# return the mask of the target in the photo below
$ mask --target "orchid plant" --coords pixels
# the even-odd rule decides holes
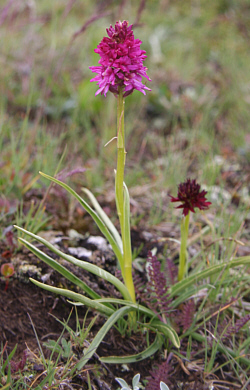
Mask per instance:
[[[212,202],[208,202],[205,196],[208,193],[204,190],[200,191],[200,185],[194,180],[187,179],[187,181],[183,183],[179,184],[177,197],[170,196],[171,198],[171,202],[179,202],[182,204],[175,208],[183,208],[183,217],[181,223],[181,243],[180,248],[179,263],[178,280],[180,281],[184,278],[186,271],[186,253],[188,236],[189,230],[189,226],[190,212],[195,213],[195,208],[202,210],[208,209]]]
[[[123,278],[130,295],[132,301],[135,302],[135,294],[132,276],[132,257],[130,237],[128,191],[124,182],[124,172],[126,156],[125,143],[124,114],[125,97],[131,94],[135,89],[145,94],[145,90],[151,90],[142,83],[142,76],[151,81],[146,73],[147,69],[142,63],[147,57],[144,50],[140,50],[141,41],[138,39],[134,39],[132,25],[129,26],[127,21],[119,22],[115,23],[115,29],[111,26],[107,31],[108,37],[104,37],[101,42],[95,50],[101,57],[99,61],[100,66],[91,66],[90,69],[97,74],[90,82],[96,81],[99,86],[96,95],[100,93],[105,95],[109,91],[113,93],[117,98],[117,164],[115,186],[116,203],[120,224],[122,243],[122,255],[120,259],[120,265]]]

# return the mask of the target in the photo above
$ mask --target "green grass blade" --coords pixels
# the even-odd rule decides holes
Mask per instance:
[[[102,220],[93,209],[89,206],[87,202],[83,199],[72,189],[66,184],[58,180],[53,177],[48,175],[41,172],[39,172],[42,176],[61,186],[62,187],[68,192],[76,198],[84,209],[88,212],[93,219],[112,247],[113,250],[120,264],[122,264],[123,260],[123,257],[119,247],[115,240],[113,236],[110,232],[107,227]]]
[[[171,290],[170,297],[173,297],[177,295],[188,287],[193,285],[199,281],[206,278],[211,276],[217,273],[219,273],[224,270],[222,269],[227,269],[243,265],[250,265],[250,256],[246,256],[242,257],[236,258],[226,263],[221,264],[209,267],[209,268],[196,274],[197,275],[192,275],[177,283],[173,286],[172,285]]]
[[[123,253],[123,249],[122,240],[120,235],[112,222],[105,212],[103,210],[94,195],[86,188],[82,188],[83,192],[88,196],[96,212],[101,219],[108,228],[110,232],[113,236],[116,242],[119,247],[121,253]]]
[[[15,353],[17,348],[17,344],[16,344],[12,351],[10,353],[7,357],[7,358],[1,367],[0,374],[4,372],[5,372],[5,370],[7,366],[13,357]]]
[[[109,316],[114,313],[114,310],[97,302],[96,301],[86,297],[84,295],[70,291],[70,290],[59,288],[47,285],[30,278],[31,281],[36,285],[46,290],[57,294],[62,295],[77,302],[79,302],[99,312],[108,316]]]
[[[244,355],[242,356],[238,355],[238,353],[227,347],[225,347],[220,344],[218,344],[218,351],[224,353],[226,352],[229,356],[230,355],[240,363],[246,364],[246,365],[250,366],[250,360],[245,357]],[[200,342],[204,342],[206,341],[206,337],[199,334],[200,333],[193,332],[192,335],[192,337],[196,340]]]
[[[78,371],[79,370],[81,370],[96,351],[96,350],[111,327],[121,318],[130,311],[132,311],[130,307],[125,306],[125,307],[119,309],[111,315],[102,327],[98,332],[91,343],[86,351],[84,356],[83,357],[77,364]]]
[[[187,300],[192,296],[196,294],[198,294],[199,291],[209,287],[211,288],[211,286],[208,282],[208,284],[203,284],[190,287],[181,292],[181,294],[171,302],[170,306],[172,307],[170,308],[175,308],[179,306],[179,305]]]
[[[110,273],[104,270],[93,264],[77,259],[72,256],[66,254],[56,248],[50,243],[46,240],[24,229],[14,225],[14,227],[46,246],[49,249],[67,261],[96,275],[106,280],[115,286],[121,293],[124,299],[131,300],[130,295],[125,285],[117,278]]]
[[[45,384],[49,382],[51,378],[51,377],[55,376],[57,372],[57,368],[52,368],[50,372],[48,372],[44,379],[39,383],[39,387],[35,387],[37,388],[34,390],[36,390],[40,389],[39,390],[44,388]]]
[[[157,333],[154,342],[145,350],[144,351],[134,355],[126,356],[123,357],[119,356],[101,357],[100,360],[101,362],[106,363],[120,364],[135,363],[139,361],[143,360],[151,356],[155,353],[162,347],[163,341],[162,337]]]
[[[49,256],[37,248],[27,241],[19,237],[19,241],[28,249],[33,253],[41,260],[50,266],[70,281],[79,287],[93,299],[97,299],[101,298],[99,294],[98,294],[94,291],[87,285],[67,269],[59,263]]]
[[[5,386],[1,387],[1,390],[6,390],[10,388],[11,384],[11,383],[7,384]]]

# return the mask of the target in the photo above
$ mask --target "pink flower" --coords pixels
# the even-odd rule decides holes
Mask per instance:
[[[183,208],[183,215],[186,216],[189,212],[190,211],[195,212],[194,208],[197,207],[201,210],[207,209],[211,203],[212,202],[208,202],[205,196],[208,193],[204,190],[200,192],[200,185],[194,180],[187,179],[187,181],[183,183],[181,183],[178,187],[178,193],[177,197],[170,196],[171,198],[171,202],[181,202],[182,204],[176,208]]]
[[[145,90],[151,90],[142,83],[142,77],[145,77],[149,81],[151,81],[146,73],[147,69],[143,64],[143,62],[147,57],[144,50],[139,49],[142,42],[138,39],[135,39],[132,29],[132,25],[128,26],[128,21],[116,22],[114,29],[111,25],[107,30],[108,37],[104,37],[95,50],[101,57],[99,61],[100,66],[91,66],[90,68],[92,72],[97,74],[90,82],[96,81],[99,88],[95,95],[100,93],[105,95],[109,91],[117,95],[119,92],[119,87],[123,89],[125,97],[132,93],[134,89],[136,89],[145,95]]]

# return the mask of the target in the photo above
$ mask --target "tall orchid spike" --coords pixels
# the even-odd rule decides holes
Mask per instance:
[[[95,95],[101,94],[106,96],[107,92],[109,91],[117,95],[120,88],[123,88],[123,97],[125,97],[132,93],[135,89],[141,92],[145,95],[145,90],[151,90],[142,83],[142,77],[146,78],[149,81],[151,81],[146,73],[147,69],[143,64],[143,62],[147,57],[144,50],[139,49],[142,41],[134,38],[134,34],[132,29],[133,25],[129,25],[127,21],[120,22],[116,22],[114,29],[111,25],[107,30],[108,37],[104,37],[95,50],[101,57],[99,61],[100,66],[91,66],[90,68],[92,72],[97,74],[94,78],[89,81],[93,82],[96,81],[99,88]]]

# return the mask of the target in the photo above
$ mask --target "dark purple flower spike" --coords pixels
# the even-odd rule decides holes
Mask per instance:
[[[171,202],[181,202],[182,204],[175,208],[183,208],[183,214],[184,216],[188,215],[189,211],[194,212],[195,212],[194,208],[197,207],[201,210],[209,209],[208,208],[212,202],[208,202],[205,196],[208,193],[204,190],[200,191],[200,185],[194,180],[187,179],[187,181],[183,183],[181,183],[178,187],[178,193],[177,197],[170,196],[171,198]]]
[[[99,61],[100,66],[91,66],[90,68],[92,72],[98,74],[90,81],[92,82],[96,81],[99,88],[95,95],[100,93],[105,95],[109,90],[117,96],[121,87],[124,92],[123,97],[125,97],[132,93],[134,89],[135,89],[141,92],[145,95],[145,90],[151,90],[142,83],[142,77],[145,77],[149,81],[151,81],[146,73],[147,69],[143,64],[143,62],[147,57],[144,50],[139,49],[142,42],[138,39],[135,39],[133,34],[132,25],[129,26],[127,21],[120,22],[116,22],[114,29],[111,25],[107,30],[108,37],[104,37],[95,50],[101,57]]]

